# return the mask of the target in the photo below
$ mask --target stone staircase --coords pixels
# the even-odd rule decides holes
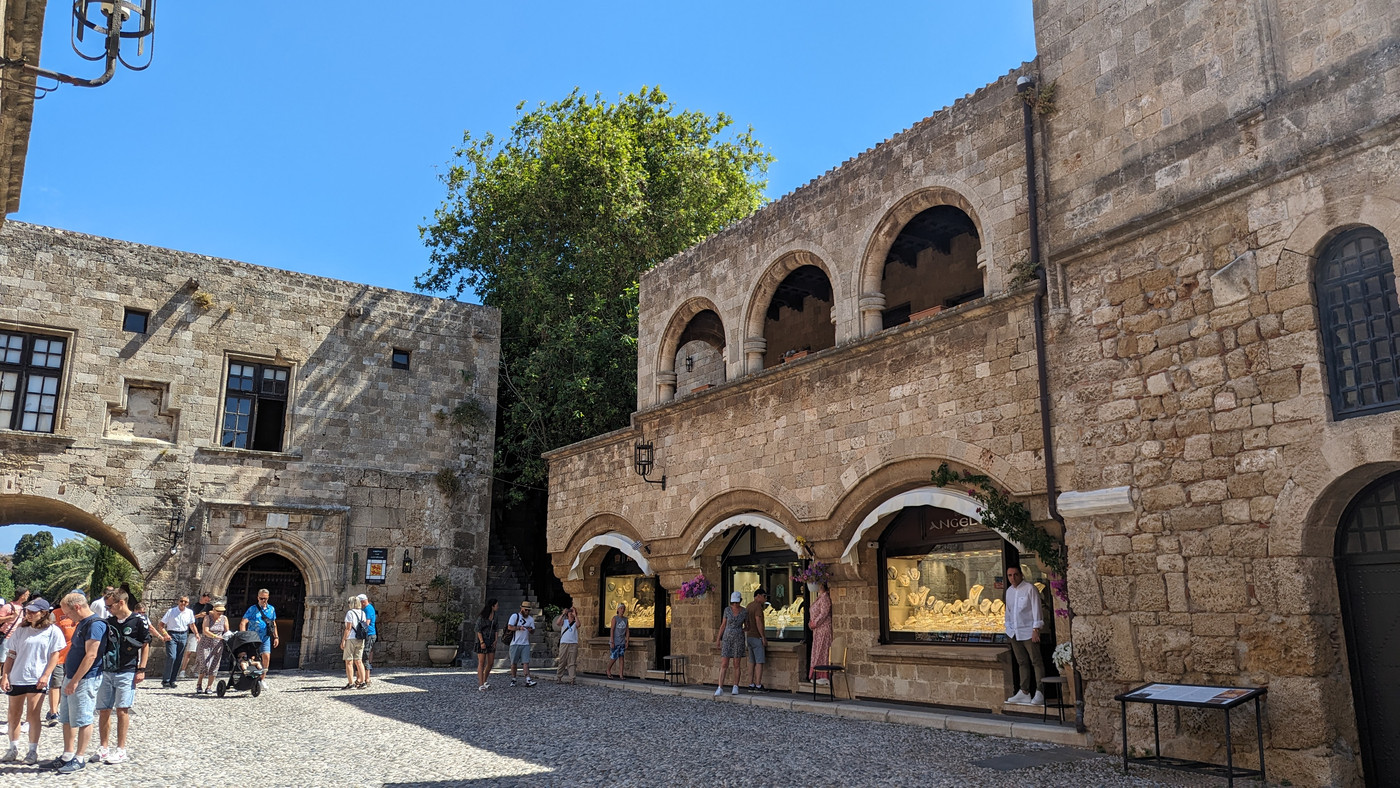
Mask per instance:
[[[486,597],[498,599],[497,622],[501,630],[495,668],[509,668],[508,646],[511,635],[504,629],[511,615],[519,611],[522,601],[530,601],[536,618],[536,630],[532,637],[531,667],[536,668],[554,667],[555,657],[544,631],[545,623],[538,599],[532,587],[524,578],[528,577],[517,552],[512,546],[504,544],[493,536],[488,547],[488,572]]]

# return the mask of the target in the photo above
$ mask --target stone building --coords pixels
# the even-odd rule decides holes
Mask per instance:
[[[1055,642],[1073,639],[1091,741],[1119,750],[1118,693],[1150,681],[1269,687],[1262,725],[1269,777],[1306,785],[1389,784],[1400,779],[1400,669],[1391,646],[1400,620],[1400,376],[1395,339],[1400,325],[1389,240],[1400,238],[1400,9],[1391,2],[1291,0],[1125,2],[1035,3],[1039,57],[652,270],[641,279],[637,409],[628,428],[551,452],[549,549],[566,588],[597,631],[582,648],[586,670],[603,663],[605,607],[639,604],[641,669],[669,653],[690,656],[690,679],[715,680],[718,614],[729,591],[769,587],[770,687],[794,690],[806,676],[805,591],[793,578],[812,558],[833,564],[832,596],[853,695],[1008,713],[1015,669],[998,634],[1001,567],[1019,563],[1030,580],[1051,585],[1041,559],[987,528],[966,489],[933,487],[929,474],[942,463],[989,477],[1068,546],[1068,602],[1044,593]],[[1161,740],[1168,755],[1225,761],[1220,714],[1165,712]],[[678,599],[680,584],[703,572],[717,590],[697,600]],[[1151,740],[1151,715],[1135,707],[1128,721],[1135,744]],[[650,478],[633,473],[638,443],[654,447]],[[1233,752],[1236,763],[1256,763],[1252,735]],[[1026,139],[1031,139],[1036,188],[1028,191]],[[1046,270],[1043,290],[1030,274],[1037,257]],[[1054,461],[1046,474],[1044,414]]]
[[[500,320],[494,309],[13,222],[0,229],[0,523],[46,523],[86,533],[117,549],[142,571],[149,608],[158,613],[177,596],[205,590],[229,597],[230,613],[239,616],[259,587],[270,588],[284,634],[273,665],[327,665],[339,660],[338,644],[346,597],[365,591],[377,606],[387,662],[420,664],[436,626],[424,616],[445,606],[475,607],[484,591]]]

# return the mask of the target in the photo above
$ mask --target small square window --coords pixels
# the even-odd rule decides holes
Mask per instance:
[[[392,352],[392,367],[395,369],[402,369],[406,370],[410,368],[410,359],[411,355],[410,351],[395,348]]]
[[[147,333],[149,316],[150,312],[140,310],[126,309],[124,313],[123,326],[123,331],[142,334]]]

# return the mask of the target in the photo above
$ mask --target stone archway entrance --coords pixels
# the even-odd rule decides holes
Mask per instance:
[[[1369,786],[1400,785],[1400,753],[1394,746],[1400,739],[1400,472],[1378,479],[1360,492],[1344,512],[1337,532],[1336,551],[1337,572],[1366,781]]]
[[[228,609],[231,615],[238,619],[250,607],[256,604],[258,589],[268,588],[271,603],[278,615],[279,644],[273,648],[269,667],[285,669],[298,668],[301,662],[301,643],[305,614],[306,582],[300,570],[290,559],[275,553],[263,553],[244,563],[234,574],[227,588]]]

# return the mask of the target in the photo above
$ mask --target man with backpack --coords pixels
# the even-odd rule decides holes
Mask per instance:
[[[342,637],[340,641],[346,671],[347,683],[342,689],[363,688],[368,686],[368,677],[363,661],[364,646],[368,636],[368,621],[362,609],[363,602],[360,596],[351,596],[349,600],[349,608],[344,619]]]
[[[362,610],[367,620],[368,624],[363,653],[363,663],[366,687],[370,681],[369,677],[372,666],[372,653],[377,637],[377,611],[370,601],[367,595],[362,593],[357,596],[362,605]]]
[[[128,591],[116,588],[108,597],[110,615],[106,622],[107,626],[103,643],[103,671],[96,704],[99,718],[99,747],[93,758],[107,764],[118,764],[127,761],[126,746],[131,706],[135,698],[136,685],[144,679],[151,638],[150,629],[145,619],[130,609]],[[117,717],[116,749],[108,748],[110,720],[113,708]]]
[[[535,627],[535,620],[531,613],[531,603],[527,600],[521,603],[520,611],[509,618],[507,630],[513,633],[509,649],[511,678],[510,686],[515,687],[517,683],[516,677],[517,665],[523,665],[524,683],[526,687],[534,687],[537,683],[529,676],[531,649],[530,637]]]

